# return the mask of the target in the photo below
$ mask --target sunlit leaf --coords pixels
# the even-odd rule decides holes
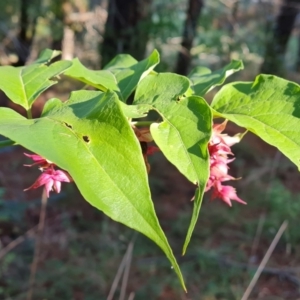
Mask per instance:
[[[121,69],[128,68],[138,63],[138,61],[130,55],[128,54],[119,54],[110,61],[103,69],[115,70],[116,72],[120,70]]]
[[[33,64],[28,66],[22,67],[18,67],[6,66],[0,67],[0,89],[6,94],[9,99],[15,103],[20,105],[26,109],[26,110],[30,109],[32,105],[39,95],[57,82],[56,80],[50,79],[60,74],[73,64],[69,61],[60,61],[54,63],[49,66],[42,64]]]
[[[105,67],[106,70],[110,70],[116,77],[121,93],[121,98],[125,103],[128,98],[136,88],[139,81],[149,74],[159,62],[159,54],[155,49],[149,57],[139,62],[135,62],[137,61],[129,55],[119,55],[111,62]]]
[[[61,51],[48,49],[44,49],[40,54],[37,60],[33,62],[36,64],[44,64],[48,63],[54,58],[60,55],[61,53]]]
[[[141,118],[146,117],[148,112],[151,108],[152,107],[146,104],[138,105],[128,105],[122,102],[120,102],[120,106],[124,114],[127,118]]]
[[[30,120],[24,118],[12,110],[5,108],[0,108],[0,133],[13,140],[30,150],[48,159],[70,173],[82,195],[87,201],[113,219],[142,233],[155,242],[164,252],[170,261],[184,288],[184,282],[178,265],[166,238],[160,226],[155,213],[149,189],[147,173],[140,145],[129,123],[123,114],[116,94],[112,92],[103,93],[94,91],[73,92],[70,99],[56,108],[50,105],[44,112],[44,116],[38,119]]]
[[[192,87],[196,95],[202,96],[204,95],[216,86],[224,84],[225,79],[234,73],[242,69],[243,69],[243,65],[242,61],[237,60],[233,60],[230,64],[227,65],[223,68],[219,70],[212,72],[208,69],[203,67],[197,67],[190,73],[189,77],[192,82]]]
[[[276,147],[300,168],[300,85],[271,75],[259,75],[254,82],[237,82],[224,86],[215,97],[212,104],[215,116],[220,116],[230,120],[240,126],[246,128],[254,133],[270,144]]]
[[[73,64],[72,65],[64,74],[87,84],[96,88],[103,91],[111,90],[115,91],[119,91],[119,90],[115,76],[109,71],[107,70],[101,70],[97,71],[88,69],[83,65],[81,63],[78,59],[79,58],[76,58],[72,60]]]
[[[199,214],[205,186],[209,176],[209,158],[207,149],[207,145],[210,138],[212,121],[210,108],[204,99],[198,96],[183,97],[189,89],[189,80],[185,77],[169,73],[163,73],[155,75],[150,75],[141,81],[136,92],[134,104],[148,104],[161,115],[163,121],[160,123],[153,123],[150,128],[153,137],[155,141],[168,160],[174,164],[185,177],[198,186],[200,190],[196,192],[196,196],[194,200],[194,211],[184,246],[183,253],[185,252],[189,242]]]

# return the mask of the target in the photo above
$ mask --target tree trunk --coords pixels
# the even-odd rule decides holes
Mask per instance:
[[[66,18],[65,8],[68,4],[67,0],[60,1],[62,0],[52,0],[50,8],[55,17],[51,25],[52,42],[52,46],[51,48],[55,50],[62,50],[62,43],[64,35],[64,29]]]
[[[182,38],[181,49],[178,55],[177,64],[175,72],[182,75],[186,75],[188,72],[191,60],[191,55],[190,51],[192,47],[193,41],[196,35],[197,24],[200,16],[203,5],[203,0],[189,0],[188,7],[186,15],[186,19],[184,27],[183,36]]]
[[[140,59],[144,58],[148,36],[148,30],[151,19],[151,8],[152,0],[109,0],[108,15],[106,24],[104,38],[101,49],[102,59],[101,65],[104,66],[114,57],[118,54],[123,53],[127,53],[140,60]]]
[[[31,48],[33,41],[35,33],[38,13],[31,19],[29,12],[30,5],[34,5],[37,11],[39,10],[39,2],[35,1],[27,0],[21,0],[20,15],[20,30],[18,36],[18,43],[16,46],[16,52],[18,57],[18,61],[13,66],[24,66],[30,54]]]
[[[278,15],[273,33],[271,37],[267,42],[266,48],[265,59],[263,64],[261,68],[261,73],[273,74],[283,76],[284,74],[284,57],[286,50],[287,44],[291,33],[293,29],[296,17],[299,11],[300,0],[284,0],[281,7],[279,15]]]

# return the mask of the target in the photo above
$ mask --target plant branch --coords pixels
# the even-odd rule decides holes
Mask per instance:
[[[132,239],[129,244],[121,262],[117,271],[117,273],[112,284],[109,294],[106,300],[112,300],[116,291],[119,282],[123,272],[123,278],[122,282],[120,299],[124,299],[125,295],[126,288],[128,280],[129,273],[134,242],[136,238],[137,235],[135,231]]]
[[[119,300],[125,300],[126,290],[128,282],[129,275],[131,263],[132,255],[133,250],[134,242],[131,241],[128,246],[126,259],[126,263],[124,269],[123,277],[121,286],[121,290]]]
[[[29,289],[27,295],[27,300],[32,300],[34,283],[35,283],[35,279],[38,265],[40,252],[42,237],[45,223],[46,213],[47,199],[46,190],[44,189],[42,194],[41,203],[41,207],[40,211],[39,222],[37,226],[37,237],[35,245],[33,261],[32,260],[31,269],[29,283]]]
[[[27,237],[32,235],[36,230],[36,227],[38,226],[36,226],[30,229],[24,234],[20,236],[14,240],[12,241],[6,246],[0,250],[0,260],[8,253],[17,246],[26,240]]]
[[[260,276],[263,271],[273,252],[282,235],[286,229],[288,225],[288,221],[284,221],[278,231],[271,244],[266,253],[257,270],[252,279],[243,296],[241,300],[247,300],[249,297],[252,291]]]
[[[28,119],[32,119],[32,113],[30,107],[27,111],[27,117]]]

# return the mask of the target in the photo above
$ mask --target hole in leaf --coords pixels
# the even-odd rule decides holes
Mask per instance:
[[[176,101],[177,103],[184,99],[185,97],[186,99],[186,95],[184,94],[182,95],[180,95],[176,97]]]
[[[68,124],[69,123],[64,122],[65,126],[71,129],[72,129],[72,125]]]
[[[82,137],[83,139],[86,143],[90,142],[90,140],[88,136],[84,136]]]
[[[178,96],[177,95],[176,100],[177,103],[181,101],[184,97],[185,96]]]

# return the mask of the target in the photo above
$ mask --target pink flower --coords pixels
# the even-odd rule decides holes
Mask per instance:
[[[30,167],[36,165],[40,165],[40,168],[45,169],[51,166],[52,164],[54,167],[54,164],[50,161],[36,154],[30,154],[24,153],[24,155],[30,158],[34,161],[34,163],[30,165],[23,165]]]
[[[23,165],[30,167],[35,165],[39,165],[39,169],[43,172],[34,183],[28,188],[23,190],[26,191],[30,189],[35,189],[41,186],[45,185],[45,188],[48,198],[50,191],[54,191],[58,194],[61,190],[61,182],[69,182],[73,181],[70,175],[66,171],[60,170],[55,170],[54,168],[55,164],[39,155],[35,154],[31,154],[23,153],[28,157],[32,159],[34,163],[30,165]]]
[[[47,194],[48,199],[50,191],[55,191],[56,193],[60,193],[61,189],[61,182],[70,182],[73,180],[72,179],[68,173],[64,171],[60,170],[53,170],[55,169],[51,167],[47,169],[46,169],[30,187],[26,189],[23,190],[26,191],[30,189],[35,189],[41,186],[45,185],[45,189]]]
[[[232,186],[224,186],[219,182],[218,181],[214,187],[212,198],[219,198],[222,200],[231,207],[232,205],[231,200],[233,200],[243,204],[248,204],[242,200],[237,196],[236,191]]]
[[[222,123],[213,125],[213,129],[212,136],[208,145],[208,149],[210,156],[210,176],[207,183],[205,191],[207,191],[213,188],[212,199],[218,198],[222,200],[231,207],[231,201],[236,201],[243,204],[247,204],[237,196],[235,189],[231,186],[227,186],[222,185],[222,182],[236,179],[228,174],[229,169],[228,164],[234,160],[234,158],[228,158],[228,155],[234,155],[231,151],[231,146],[237,143],[241,140],[241,135],[236,135],[232,137],[222,133],[226,126],[227,120]]]

